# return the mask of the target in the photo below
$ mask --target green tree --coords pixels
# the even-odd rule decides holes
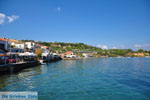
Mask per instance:
[[[144,52],[142,53],[146,52],[142,49],[138,49],[140,50],[136,51],[141,53]]]
[[[37,54],[38,59],[40,59],[43,51],[42,50],[41,48],[37,48],[35,52],[35,54]]]

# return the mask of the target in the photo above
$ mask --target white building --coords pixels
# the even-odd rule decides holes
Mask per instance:
[[[18,40],[12,39],[8,39],[9,42],[10,40],[11,46],[12,46],[16,48],[23,49],[25,48],[25,46],[24,42],[22,42]]]
[[[23,43],[16,43],[15,46],[17,48],[24,49],[25,48],[25,44]]]
[[[86,59],[88,56],[88,54],[84,53],[82,54]]]
[[[37,45],[35,42],[25,42],[25,48],[29,49],[33,49],[38,46]]]
[[[86,58],[91,57],[93,57],[92,53],[83,53],[82,55]]]
[[[40,46],[42,50],[42,59],[54,59],[54,56],[51,54],[48,46]]]
[[[24,53],[24,49],[18,48],[11,48],[10,52],[13,53]]]
[[[60,54],[63,58],[76,58],[78,56],[74,55],[75,54],[71,51],[70,51]]]
[[[8,40],[11,44],[11,46],[15,46],[16,44],[20,42],[20,41],[13,39],[8,39]]]

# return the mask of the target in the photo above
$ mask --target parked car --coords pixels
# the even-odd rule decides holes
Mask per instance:
[[[9,63],[16,63],[16,59],[12,58],[8,58],[10,59],[7,59]]]

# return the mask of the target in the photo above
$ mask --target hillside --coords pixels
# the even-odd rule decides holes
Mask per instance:
[[[109,49],[105,50],[107,49],[104,50],[100,48],[93,46],[82,43],[72,43],[56,42],[40,42],[41,45],[49,46],[51,48],[52,52],[54,52],[58,51],[60,53],[68,51],[73,51],[77,53],[88,52],[95,52],[94,54],[97,56],[108,56],[112,57],[121,56],[133,56],[131,57],[138,56],[148,56],[150,55],[150,51],[145,50],[141,49],[137,50],[139,51],[134,51],[131,49]],[[144,54],[141,54],[142,53]]]
[[[62,52],[72,51],[79,55],[81,55],[80,53],[86,52],[90,52],[94,54],[94,56],[105,56],[112,57],[123,56],[128,57],[128,56],[132,57],[136,57],[141,56],[139,57],[146,56],[150,56],[150,50],[146,50],[140,49],[138,51],[134,51],[131,49],[104,49],[104,50],[95,46],[88,45],[83,43],[73,43],[57,42],[44,42],[36,41],[38,44],[50,47],[51,51],[53,52],[64,53]],[[25,42],[26,41],[30,41],[35,42],[34,40],[21,40]]]

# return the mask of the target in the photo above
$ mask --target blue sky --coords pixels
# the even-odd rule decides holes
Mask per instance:
[[[56,42],[54,41],[63,42],[82,42],[91,45],[98,46],[104,48],[128,48],[137,49],[139,48],[150,49],[150,0],[0,0],[0,37],[5,37],[17,39],[28,39],[44,41],[49,41]]]

